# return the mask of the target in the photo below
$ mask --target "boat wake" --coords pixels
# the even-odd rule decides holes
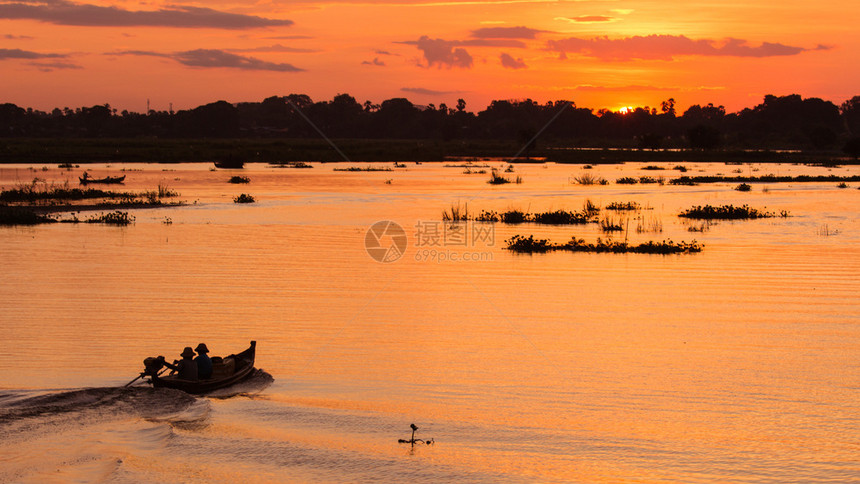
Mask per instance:
[[[256,369],[248,378],[232,386],[217,390],[207,394],[205,396],[210,398],[223,399],[239,396],[253,397],[257,393],[261,392],[274,382],[272,375],[260,369]]]

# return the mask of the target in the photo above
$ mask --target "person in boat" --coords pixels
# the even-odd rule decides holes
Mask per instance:
[[[87,180],[89,179],[89,175],[87,171],[86,170],[83,174],[82,178],[83,180]]]
[[[191,347],[185,347],[181,355],[182,359],[176,365],[164,362],[164,365],[172,370],[178,372],[178,377],[185,380],[190,380],[194,381],[198,380],[198,368],[197,364],[194,360],[195,353]]]
[[[199,354],[194,360],[197,365],[198,375],[199,379],[207,379],[211,378],[213,369],[212,361],[208,355],[209,351],[205,343],[200,343],[194,350]]]

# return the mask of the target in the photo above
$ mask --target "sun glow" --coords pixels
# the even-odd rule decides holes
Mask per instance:
[[[631,106],[624,106],[617,109],[617,112],[621,114],[627,114],[634,111],[634,108]]]

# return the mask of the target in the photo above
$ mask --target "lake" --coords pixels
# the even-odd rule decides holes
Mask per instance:
[[[508,166],[496,159],[461,166],[464,162],[385,164],[314,164],[307,170],[252,164],[241,170],[216,170],[205,164],[86,165],[93,177],[126,174],[125,190],[152,190],[161,184],[179,192],[186,206],[132,210],[136,223],[123,227],[79,223],[0,228],[0,318],[4,338],[0,352],[0,482],[363,482],[859,482],[860,466],[860,183],[839,189],[836,183],[753,183],[750,193],[733,190],[737,183],[619,185],[618,177],[676,178],[675,163],[599,165],[519,164],[503,175],[523,182],[493,186],[484,170]],[[205,342],[215,356],[244,350],[256,339],[258,375],[238,387],[202,399],[144,385],[120,388],[137,375],[146,356],[177,358],[183,347]],[[567,253],[518,254],[505,250],[505,240],[519,233],[564,242],[571,238],[703,242],[702,253],[673,255]],[[626,228],[609,236],[596,224],[569,226],[442,223],[442,211],[581,210],[588,200]],[[860,168],[770,164],[685,164],[689,175],[858,175]],[[677,217],[683,209],[705,205],[745,204],[790,216],[707,224]],[[63,170],[53,165],[0,165],[0,186],[7,188],[34,180],[75,185],[83,169]],[[637,202],[642,210],[616,213],[604,208],[612,202]],[[412,422],[429,445],[408,446]],[[608,179],[609,185],[580,185],[575,181],[585,175]],[[347,166],[392,168],[375,172],[333,171]],[[241,192],[253,195],[255,204],[232,203]],[[249,184],[228,184],[232,175],[248,176]]]

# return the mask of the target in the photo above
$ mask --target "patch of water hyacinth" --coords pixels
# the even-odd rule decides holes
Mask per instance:
[[[682,212],[679,216],[685,218],[705,220],[733,220],[781,217],[788,217],[790,212],[782,210],[779,214],[749,207],[748,205],[737,206],[731,205],[714,206],[708,205],[703,206],[696,206]]]
[[[506,240],[506,249],[518,253],[544,253],[552,251],[584,252],[589,253],[612,253],[616,254],[629,253],[667,255],[674,254],[697,253],[702,251],[704,246],[694,240],[690,243],[665,240],[658,242],[650,241],[634,245],[627,242],[598,239],[595,243],[586,243],[584,239],[578,239],[574,237],[565,244],[555,244],[546,239],[535,238],[532,234],[527,237],[520,235],[516,235]]]

